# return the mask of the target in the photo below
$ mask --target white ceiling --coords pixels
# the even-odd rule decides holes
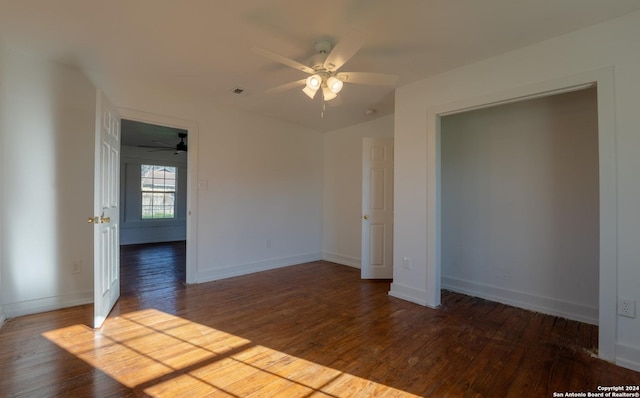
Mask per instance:
[[[393,112],[394,88],[357,85],[344,85],[341,106],[327,108],[322,119],[320,96],[311,101],[299,88],[276,94],[264,94],[265,89],[305,77],[305,73],[275,63],[249,50],[256,46],[304,63],[314,54],[314,42],[328,38],[333,44],[358,29],[365,33],[366,41],[361,50],[340,70],[397,74],[401,85],[640,9],[638,0],[239,0],[0,0],[0,39],[10,45],[16,45],[80,68],[109,94],[112,84],[134,82],[139,88],[163,86],[163,91],[182,97],[195,97],[292,122],[322,131],[327,131],[368,120],[365,109],[377,109],[377,117]],[[240,96],[230,93],[235,86],[246,89]]]

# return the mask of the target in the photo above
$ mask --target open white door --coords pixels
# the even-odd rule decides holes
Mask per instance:
[[[120,294],[119,261],[119,191],[120,137],[120,119],[115,109],[99,89],[97,95],[96,120],[94,203],[94,215],[90,221],[94,223],[94,327],[99,328],[102,324],[115,304]]]
[[[364,279],[392,279],[393,273],[393,138],[363,138],[362,212],[361,276]]]

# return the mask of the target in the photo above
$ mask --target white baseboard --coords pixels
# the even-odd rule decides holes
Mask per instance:
[[[449,277],[442,276],[441,283],[441,288],[513,306],[546,314],[557,316],[590,324],[597,325],[599,316],[598,312],[598,308],[559,300],[508,289],[497,287],[476,282]]]
[[[427,296],[426,290],[424,291],[402,285],[392,281],[390,289],[391,290],[387,293],[391,296],[431,308],[434,308],[428,305]]]
[[[1,305],[0,307],[0,329],[3,326],[6,320],[6,318],[3,312],[3,309]]]
[[[229,278],[278,268],[320,260],[322,259],[321,253],[311,253],[268,260],[259,262],[226,267],[202,271],[198,271],[196,278],[197,283],[201,283]]]
[[[3,310],[6,318],[11,318],[38,313],[92,303],[94,298],[93,296],[93,292],[87,292],[85,293],[80,293],[64,295],[13,303],[3,304]]]
[[[627,368],[635,371],[640,372],[640,348],[628,346],[621,344],[616,344],[616,358],[615,363],[619,366]]]
[[[322,253],[322,259],[326,261],[332,262],[343,265],[349,266],[354,268],[361,269],[361,262],[360,258],[356,258],[348,256],[335,253],[327,252],[326,251]]]

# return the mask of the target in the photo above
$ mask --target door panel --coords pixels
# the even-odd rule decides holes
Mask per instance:
[[[384,210],[385,206],[385,170],[382,168],[370,168],[370,185],[369,194],[371,199],[370,204],[371,209]]]
[[[386,139],[363,138],[362,218],[361,277],[367,279],[389,279],[393,277],[393,144],[393,139]]]
[[[114,107],[100,90],[97,95],[96,118],[96,142],[95,161],[96,167],[94,189],[94,223],[95,227],[94,240],[94,327],[99,328],[102,324],[115,304],[120,294],[119,263],[119,191],[120,133],[120,119]]]
[[[384,265],[385,246],[384,242],[385,238],[385,228],[384,224],[370,224],[370,246],[370,256],[369,267],[383,267]]]

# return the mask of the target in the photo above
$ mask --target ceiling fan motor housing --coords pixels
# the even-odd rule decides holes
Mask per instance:
[[[315,43],[315,48],[317,53],[310,58],[308,62],[311,68],[319,72],[325,71],[324,63],[329,54],[331,49],[331,45],[329,41],[325,40],[320,40]]]
[[[315,48],[318,53],[323,53],[328,54],[332,48],[331,43],[327,40],[320,40],[315,43]]]
[[[324,71],[325,71],[324,64],[325,61],[328,56],[328,54],[324,53],[319,53],[314,55],[309,59],[308,63],[312,69],[313,69],[319,72]]]

